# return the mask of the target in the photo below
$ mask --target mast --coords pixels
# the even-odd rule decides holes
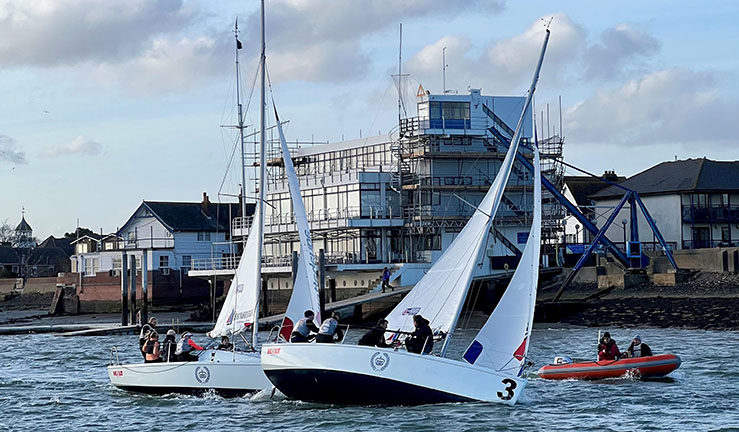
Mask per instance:
[[[550,35],[550,30],[547,28],[544,42],[540,54],[537,66],[533,77],[532,82],[525,100],[521,115],[518,122],[508,153],[504,161],[504,165],[508,162],[510,166],[506,168],[510,171],[518,146],[526,112],[531,104],[532,98],[535,91],[548,42]],[[462,301],[460,301],[450,327],[449,332],[446,336],[440,355],[445,358],[446,351],[452,338],[454,331],[462,311],[471,283],[470,279],[466,285],[465,290],[462,296]],[[488,228],[484,230],[486,234],[489,230],[489,224],[493,222],[491,218],[488,222]],[[506,180],[503,185],[505,186],[508,177],[506,175]]]
[[[240,79],[239,56],[239,49],[241,49],[241,43],[238,38],[239,31],[238,28],[238,19],[236,19],[234,31],[236,46],[235,62],[236,72],[236,91],[238,114],[238,125],[240,141],[241,161],[241,165],[242,183],[240,201],[241,199],[242,230],[245,222],[246,214],[246,175],[245,162],[244,133],[243,110],[240,98]]]
[[[264,205],[266,197],[265,182],[266,170],[266,142],[265,92],[266,81],[265,74],[265,53],[266,49],[265,36],[265,5],[264,0],[261,0],[261,45],[260,68],[260,167],[258,208],[259,222],[256,228],[259,241],[259,245],[257,253],[258,258],[257,281],[261,285],[262,281],[261,274],[263,247]],[[252,339],[252,344],[256,348],[258,333],[258,323],[260,302],[261,286],[259,286],[256,291],[256,298]]]

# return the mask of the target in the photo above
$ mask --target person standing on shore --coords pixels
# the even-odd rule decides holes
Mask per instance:
[[[148,333],[156,330],[157,323],[157,319],[153,316],[149,321],[149,322],[143,325],[140,332],[139,339],[139,347],[141,352],[142,350],[142,355],[146,358],[145,354],[143,353],[142,349],[148,338]]]
[[[386,292],[386,289],[389,288],[393,291],[394,291],[394,287],[390,286],[389,281],[390,283],[390,272],[388,268],[389,267],[384,267],[383,273],[382,276],[382,293]]]
[[[618,360],[621,355],[616,343],[610,336],[610,332],[605,332],[598,346],[598,361],[607,360]]]

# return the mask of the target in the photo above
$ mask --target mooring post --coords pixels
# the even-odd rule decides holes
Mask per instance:
[[[129,258],[130,260],[129,270],[130,278],[130,296],[131,308],[129,312],[129,320],[132,324],[136,323],[136,273],[137,269],[136,262],[136,256],[132,254]]]
[[[142,257],[142,282],[141,287],[142,295],[141,318],[142,324],[148,322],[148,260],[147,251],[144,249]]]
[[[322,321],[326,317],[325,312],[326,312],[325,307],[325,269],[326,265],[325,258],[324,249],[319,249],[319,297],[321,317]]]
[[[121,320],[121,326],[128,326],[128,276],[127,272],[128,268],[127,261],[127,255],[125,251],[122,252],[121,267],[121,305],[122,309]]]

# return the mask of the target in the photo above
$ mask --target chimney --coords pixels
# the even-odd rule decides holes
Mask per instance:
[[[602,177],[606,180],[614,182],[618,182],[618,177],[615,172],[615,170],[606,170],[603,175]]]
[[[209,216],[209,210],[210,202],[208,196],[206,192],[203,192],[203,199],[201,203],[201,212],[207,216]]]

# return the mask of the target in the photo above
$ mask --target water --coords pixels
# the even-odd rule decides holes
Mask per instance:
[[[623,379],[594,382],[572,381],[547,381],[531,376],[525,392],[515,407],[481,403],[468,403],[405,407],[351,407],[322,405],[290,401],[253,400],[249,397],[226,399],[213,395],[198,397],[176,395],[152,396],[124,392],[109,385],[106,370],[111,345],[125,346],[121,359],[138,359],[136,337],[120,336],[66,338],[44,334],[0,337],[3,349],[0,361],[0,429],[13,431],[48,430],[91,431],[116,429],[141,431],[200,430],[372,431],[385,430],[410,431],[437,430],[462,431],[497,430],[505,431],[590,430],[620,431],[659,430],[739,431],[739,362],[734,358],[739,342],[739,332],[726,332],[674,329],[641,329],[637,331],[656,353],[671,352],[681,356],[683,365],[666,380],[645,382]],[[533,332],[530,355],[538,366],[549,363],[555,354],[566,354],[577,358],[592,357],[597,336],[596,329],[564,326],[540,326]],[[635,330],[609,328],[622,350],[626,347]],[[475,334],[465,330],[456,340],[457,351]],[[362,391],[353,387],[346,391]]]

